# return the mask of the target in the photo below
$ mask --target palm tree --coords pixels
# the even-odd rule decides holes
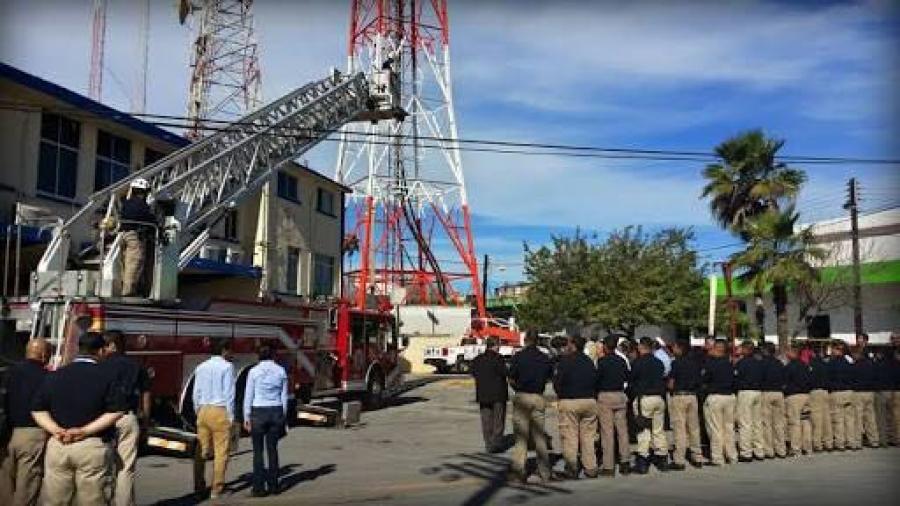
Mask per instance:
[[[714,149],[721,162],[707,165],[702,174],[707,182],[702,191],[701,198],[709,198],[710,208],[713,217],[722,227],[746,241],[751,240],[746,230],[748,221],[770,210],[778,210],[784,202],[792,203],[806,179],[805,171],[788,167],[785,163],[776,161],[777,152],[784,146],[784,140],[767,137],[762,130],[756,129],[739,134],[724,141]],[[764,313],[760,308],[756,318],[759,335],[764,335]],[[762,300],[762,290],[754,293],[756,300]]]
[[[779,348],[784,349],[788,344],[788,288],[792,286],[797,287],[817,280],[817,271],[810,262],[814,260],[821,260],[825,258],[825,251],[812,245],[812,233],[810,228],[795,231],[799,216],[792,205],[782,211],[771,209],[744,223],[744,231],[750,240],[746,249],[733,255],[731,261],[736,268],[741,271],[739,278],[753,288],[755,293],[762,293],[771,286],[776,315],[776,324]]]

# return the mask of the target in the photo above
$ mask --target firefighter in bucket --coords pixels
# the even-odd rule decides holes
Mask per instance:
[[[122,280],[122,297],[146,296],[145,283],[142,283],[148,256],[148,249],[153,243],[158,223],[157,217],[152,211],[147,201],[150,185],[145,178],[137,178],[130,185],[128,196],[122,203],[119,214],[119,233],[122,237],[121,241],[123,265]]]

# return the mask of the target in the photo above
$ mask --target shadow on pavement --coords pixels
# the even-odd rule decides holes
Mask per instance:
[[[516,494],[508,498],[508,502],[519,504],[524,503],[535,497],[547,497],[555,494],[564,495],[572,494],[570,490],[551,484],[542,483],[528,484],[508,481],[510,459],[504,456],[480,453],[461,453],[448,458],[442,465],[420,469],[421,474],[433,476],[443,482],[451,482],[460,480],[467,477],[480,479],[486,482],[482,487],[461,503],[465,506],[480,506],[488,503],[501,491],[505,489],[514,490]],[[534,462],[529,462],[529,467],[533,467]]]

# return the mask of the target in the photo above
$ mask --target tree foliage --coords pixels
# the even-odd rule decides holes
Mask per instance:
[[[629,227],[612,233],[604,242],[593,241],[577,232],[574,237],[554,237],[551,243],[534,251],[526,251],[525,273],[531,285],[520,308],[520,316],[525,324],[551,330],[572,326],[598,325],[612,332],[621,332],[633,336],[637,326],[670,324],[687,326],[696,324],[704,315],[704,278],[698,266],[696,253],[688,246],[694,235],[687,229],[668,229],[652,234],[645,233],[640,227]]]

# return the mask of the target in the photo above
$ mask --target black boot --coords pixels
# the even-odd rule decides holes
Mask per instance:
[[[633,470],[634,473],[643,475],[648,474],[649,470],[649,462],[647,458],[640,456],[635,459],[635,464]]]
[[[619,474],[625,476],[631,474],[632,470],[630,462],[623,462],[619,464]]]
[[[666,472],[669,470],[668,461],[668,457],[665,455],[654,455],[652,458],[653,464],[658,470],[662,472]]]

